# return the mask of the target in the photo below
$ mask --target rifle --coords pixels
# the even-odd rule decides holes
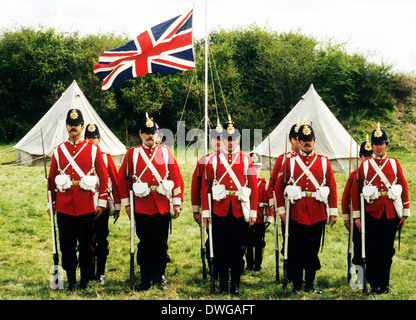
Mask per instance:
[[[352,260],[351,262],[352,252],[353,231],[353,217],[352,202],[352,198],[350,198],[350,214],[349,218],[350,224],[349,235],[348,248],[347,259],[348,269],[347,278],[349,284],[351,277],[351,268]],[[350,154],[349,165],[349,169],[348,180],[350,177],[351,171],[352,151],[352,137],[351,135],[350,146]]]
[[[285,212],[286,210],[285,219],[285,233],[284,237],[285,241],[284,246],[284,255],[283,274],[284,274],[283,287],[284,292],[286,292],[287,288],[288,280],[288,246],[289,230],[289,226],[290,206],[290,201],[288,197],[286,197],[285,202]]]
[[[290,201],[288,197],[286,197],[285,202],[285,224],[284,245],[284,253],[283,274],[283,289],[286,293],[288,281],[288,249],[289,227],[290,205]],[[284,184],[286,184],[287,176],[287,142],[288,138],[286,134],[285,153],[284,174]]]
[[[400,251],[401,239],[401,233],[402,227],[399,223],[398,228],[398,251]]]
[[[63,280],[62,282],[63,277],[61,271],[59,267],[59,255],[57,249],[56,235],[55,220],[55,215],[53,203],[51,179],[48,177],[46,165],[46,157],[44,147],[44,143],[43,134],[41,128],[41,135],[42,145],[44,164],[45,177],[47,181],[48,185],[48,206],[51,224],[52,244],[53,260],[54,264],[50,271],[53,276],[53,279],[50,284],[51,289],[55,290],[59,289],[63,289]]]
[[[363,287],[362,291],[363,293],[367,293],[366,269],[366,262],[365,241],[365,202],[363,193],[360,194],[361,214],[361,235],[362,255],[362,259],[363,279]]]
[[[205,259],[206,255],[205,238],[204,227],[204,223],[202,218],[201,216],[200,226],[201,242],[200,257],[201,255],[202,266],[203,280],[207,279],[207,269]],[[199,158],[198,147],[198,143],[199,141],[197,139],[196,153],[197,151],[197,178],[200,179],[199,165],[198,162]]]
[[[208,199],[209,210],[210,216],[210,220],[208,229],[209,235],[209,243],[210,255],[209,260],[211,269],[210,290],[210,294],[213,294],[215,291],[215,281],[214,260],[213,240],[212,231],[212,208],[211,197],[212,193],[211,182],[209,179],[208,184],[209,182]]]
[[[130,211],[130,287],[134,292],[135,286],[135,282],[134,267],[135,269],[134,260],[134,255],[135,251],[134,247],[135,241],[135,226],[134,205],[133,182],[133,178],[129,176],[128,169],[128,154],[129,144],[128,140],[127,127],[126,129],[126,140],[127,152],[125,156],[126,158],[126,176],[129,181],[129,195],[130,207],[129,205]]]
[[[276,216],[275,218],[274,228],[274,232],[275,256],[275,269],[276,267],[275,274],[276,282],[278,283],[280,282],[279,269],[279,255],[278,234],[278,217]],[[270,177],[272,176],[271,159],[271,152],[270,135],[268,136],[269,152],[269,163]],[[276,214],[277,215],[276,203],[276,199],[274,187],[273,185],[273,196],[274,206],[275,216]],[[285,150],[287,147],[287,141],[286,143]]]

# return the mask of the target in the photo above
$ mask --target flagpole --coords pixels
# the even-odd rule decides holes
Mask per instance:
[[[208,154],[208,33],[207,12],[207,0],[205,0],[205,34],[206,32],[205,39],[205,131],[204,148],[205,154]]]

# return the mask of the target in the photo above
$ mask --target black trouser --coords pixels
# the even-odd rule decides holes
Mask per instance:
[[[248,228],[248,224],[243,217],[235,218],[232,213],[232,208],[230,205],[228,215],[224,217],[219,217],[214,213],[212,216],[212,226],[214,257],[214,265],[215,271],[218,271],[220,283],[220,287],[222,291],[228,291],[228,283],[229,269],[231,269],[231,286],[239,285],[241,274],[244,269],[244,253],[245,249],[243,245],[244,238]]]
[[[381,219],[378,219],[366,214],[365,228],[366,236],[366,271],[368,283],[374,288],[381,288],[383,291],[389,284],[390,271],[393,257],[395,253],[394,242],[396,233],[400,219],[399,218],[387,219],[384,211]]]
[[[79,264],[81,271],[81,280],[88,280],[90,277],[90,273],[94,265],[94,252],[92,243],[94,219],[94,212],[92,213],[75,216],[57,212],[57,222],[59,233],[59,237],[60,249],[62,253],[62,268],[74,276],[78,264],[77,253],[77,243],[78,241],[79,260]]]
[[[106,260],[109,253],[108,247],[109,243],[107,239],[109,232],[108,222],[109,218],[109,209],[105,209],[102,213],[100,217],[94,222],[93,237],[93,246],[96,259],[96,266],[97,270],[96,271],[97,275],[104,275],[105,271]]]
[[[300,290],[302,286],[303,270],[305,270],[305,283],[307,289],[313,286],[316,270],[320,270],[320,262],[318,256],[322,233],[325,221],[320,222],[310,225],[301,224],[291,219],[289,222],[288,258],[288,267],[291,272],[293,283],[293,288],[296,290]]]
[[[247,232],[245,244],[246,250],[246,256],[247,268],[260,268],[261,266],[263,255],[263,249],[265,246],[264,238],[265,234],[265,223],[255,223],[253,226],[249,227]]]
[[[362,265],[362,246],[361,233],[355,224],[354,222],[352,226],[353,228],[353,255],[352,264],[357,265]]]
[[[162,276],[165,271],[167,260],[167,243],[170,217],[170,213],[149,215],[147,214],[135,213],[136,225],[136,233],[139,239],[139,242],[137,246],[137,262],[140,267],[141,277],[142,282],[149,285],[152,280],[158,283],[162,280]]]

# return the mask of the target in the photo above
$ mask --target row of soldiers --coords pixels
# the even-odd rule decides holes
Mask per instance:
[[[209,132],[212,151],[198,160],[191,182],[191,199],[194,218],[199,226],[205,225],[209,231],[209,245],[215,271],[210,277],[219,276],[219,294],[240,295],[240,279],[245,267],[244,254],[246,254],[247,269],[260,270],[265,232],[275,216],[281,218],[284,237],[285,276],[293,283],[293,292],[301,291],[304,278],[306,291],[320,292],[314,285],[315,273],[321,268],[318,253],[325,224],[333,225],[337,220],[337,189],[331,165],[327,157],[314,152],[316,138],[311,125],[294,124],[289,133],[290,151],[277,157],[269,183],[260,177],[261,159],[257,153],[247,154],[239,150],[240,136],[238,126],[229,118],[224,128],[219,124]],[[108,248],[108,219],[112,214],[116,223],[123,205],[130,219],[134,218],[138,240],[137,263],[140,267],[141,282],[136,290],[147,290],[153,284],[164,290],[166,281],[165,271],[168,260],[168,233],[170,221],[179,217],[183,204],[184,182],[177,163],[169,148],[160,144],[159,127],[154,120],[146,115],[140,126],[142,144],[129,149],[118,172],[110,155],[101,151],[99,144],[99,128],[94,124],[88,124],[84,131],[84,123],[81,111],[74,108],[67,113],[68,140],[54,149],[49,174],[49,187],[53,192],[53,202],[56,212],[63,269],[67,272],[67,289],[72,290],[76,284],[76,271],[79,261],[81,289],[88,289],[90,280],[95,278],[103,284]],[[372,293],[389,292],[389,274],[394,251],[393,244],[397,227],[402,228],[410,212],[407,185],[398,160],[386,156],[388,141],[386,132],[378,127],[372,134],[371,140],[362,144],[360,154],[363,161],[359,168],[350,175],[342,199],[343,220],[347,229],[352,231],[352,221],[356,228],[355,239],[361,230],[360,195],[365,193],[367,275]],[[359,244],[355,242],[354,263],[359,264]]]

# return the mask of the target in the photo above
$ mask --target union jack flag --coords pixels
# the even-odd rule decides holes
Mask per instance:
[[[136,38],[124,45],[115,49],[105,51],[99,58],[99,63],[93,65],[93,71],[102,81],[102,90],[106,90],[117,85],[125,80],[140,76],[149,73],[158,72],[165,75],[170,73],[187,70],[195,68],[192,32],[192,18],[193,10],[187,13],[168,20],[153,27],[140,34]]]

